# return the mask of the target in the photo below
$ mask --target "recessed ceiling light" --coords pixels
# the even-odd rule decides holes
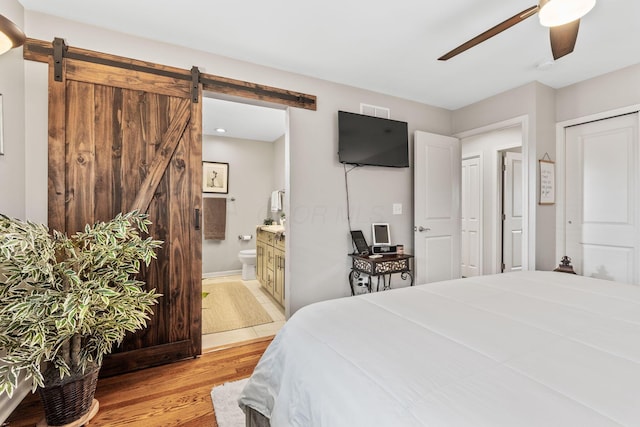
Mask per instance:
[[[226,129],[222,128],[216,128],[215,131],[219,133],[225,133],[226,131]]]

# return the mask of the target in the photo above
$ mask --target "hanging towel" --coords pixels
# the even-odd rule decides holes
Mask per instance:
[[[271,211],[273,212],[277,212],[282,210],[282,201],[281,192],[277,190],[272,192],[271,197]]]
[[[203,198],[204,216],[203,233],[205,239],[212,240],[225,240],[226,228],[226,198]]]

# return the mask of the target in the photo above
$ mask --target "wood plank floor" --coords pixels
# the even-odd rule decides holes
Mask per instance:
[[[249,377],[272,338],[271,337],[239,346],[206,353],[196,359],[190,359],[166,365],[108,378],[99,379],[95,396],[100,405],[99,414],[87,425],[91,427],[105,426],[166,427],[172,426],[195,427],[217,427],[210,394],[212,387],[230,381]],[[44,417],[40,400],[36,394],[28,396],[16,409],[7,421],[9,427],[32,427]]]

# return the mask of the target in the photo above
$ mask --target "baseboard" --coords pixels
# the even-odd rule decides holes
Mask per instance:
[[[204,278],[210,278],[228,276],[236,275],[240,275],[242,274],[242,270],[229,270],[231,271],[226,271],[207,273],[203,273],[202,276]]]
[[[23,380],[19,384],[15,390],[12,398],[7,397],[4,393],[0,396],[0,424],[4,423],[7,418],[12,414],[15,409],[30,392],[31,390],[30,381]]]

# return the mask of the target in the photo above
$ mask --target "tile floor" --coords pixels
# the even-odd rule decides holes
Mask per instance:
[[[236,343],[255,339],[276,334],[280,328],[284,325],[285,321],[284,309],[275,302],[262,288],[257,280],[243,281],[240,275],[234,275],[203,279],[209,283],[218,281],[219,282],[234,280],[242,281],[243,283],[254,295],[274,321],[270,323],[239,329],[204,335],[202,337],[202,346],[203,352],[216,347],[227,346]]]

